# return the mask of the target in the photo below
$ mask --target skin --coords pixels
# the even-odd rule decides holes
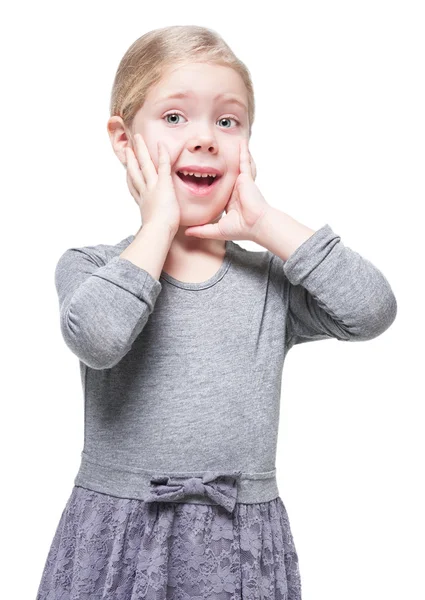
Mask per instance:
[[[143,105],[135,115],[131,128],[127,128],[119,115],[109,119],[107,127],[114,152],[122,164],[126,164],[125,147],[134,148],[134,133],[140,133],[148,149],[154,165],[158,170],[158,159],[157,140],[163,141],[170,155],[171,171],[181,215],[179,227],[170,247],[166,263],[171,266],[184,263],[190,255],[191,262],[211,257],[222,259],[225,249],[224,241],[220,240],[185,236],[185,231],[188,227],[218,222],[231,195],[240,171],[240,149],[242,140],[249,141],[249,122],[247,109],[222,99],[214,100],[214,96],[220,93],[234,94],[248,107],[248,96],[244,82],[238,73],[229,67],[204,63],[191,63],[186,65],[168,69],[158,84],[150,89]],[[213,165],[223,173],[217,188],[207,199],[192,195],[179,184],[176,168],[190,164]],[[191,90],[194,98],[174,99],[158,103],[161,98],[180,90]]]

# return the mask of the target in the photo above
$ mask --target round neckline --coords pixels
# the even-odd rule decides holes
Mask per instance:
[[[233,242],[230,240],[225,240],[225,253],[221,265],[214,275],[205,281],[201,282],[184,282],[179,280],[162,270],[161,273],[160,278],[177,287],[189,290],[200,290],[208,288],[214,285],[222,279],[230,266],[233,248]],[[132,234],[126,238],[130,244],[134,239],[136,235]]]

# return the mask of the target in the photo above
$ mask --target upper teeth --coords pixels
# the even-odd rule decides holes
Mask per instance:
[[[209,176],[214,178],[217,176],[216,174],[202,173],[193,172],[193,173],[185,171],[179,171],[179,172],[184,174],[185,175],[194,175],[197,177],[207,177]]]

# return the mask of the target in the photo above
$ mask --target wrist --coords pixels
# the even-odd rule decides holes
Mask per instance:
[[[252,230],[252,241],[262,246],[261,240],[265,239],[264,238],[264,234],[268,229],[270,224],[273,220],[276,209],[269,205],[261,216],[257,220]]]
[[[149,221],[142,225],[141,229],[143,228],[147,230],[156,232],[158,236],[164,237],[164,236],[169,238],[170,242],[173,240],[179,228],[164,221]]]

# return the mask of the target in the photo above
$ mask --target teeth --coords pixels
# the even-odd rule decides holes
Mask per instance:
[[[186,176],[187,175],[193,175],[197,177],[204,177],[204,178],[209,176],[214,178],[217,176],[216,174],[200,173],[193,172],[193,173],[185,171],[178,171]]]

